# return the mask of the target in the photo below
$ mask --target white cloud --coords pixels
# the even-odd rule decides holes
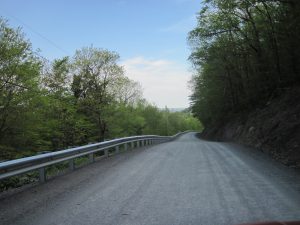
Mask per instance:
[[[127,76],[132,79],[139,82],[143,86],[144,97],[149,101],[156,104],[159,107],[164,107],[166,106],[170,108],[184,107],[188,107],[189,104],[188,97],[190,93],[187,86],[188,81],[190,78],[190,74],[184,66],[171,61],[162,59],[154,60],[146,59],[143,57],[134,57],[121,62],[125,69]]]

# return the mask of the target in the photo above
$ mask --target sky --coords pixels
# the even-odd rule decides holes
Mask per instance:
[[[39,49],[41,55],[50,60],[67,56],[73,56],[77,49],[90,46],[116,51],[120,56],[119,64],[124,67],[126,76],[138,82],[142,85],[144,97],[150,102],[162,108],[166,106],[170,108],[185,108],[189,106],[189,99],[190,91],[187,84],[192,74],[191,66],[187,59],[190,53],[186,35],[196,26],[196,15],[201,7],[200,0],[46,0],[1,0],[0,16],[8,20],[10,26],[15,27],[20,26],[32,44],[34,49]]]

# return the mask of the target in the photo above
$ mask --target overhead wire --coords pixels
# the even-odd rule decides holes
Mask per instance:
[[[3,10],[4,9],[0,9],[0,11],[4,12],[7,16],[17,21],[34,33],[38,36],[46,41],[57,49],[59,50],[65,54],[70,55],[70,53],[66,50],[64,49],[53,41],[48,38],[36,30],[26,23],[22,21],[22,20],[8,12]]]

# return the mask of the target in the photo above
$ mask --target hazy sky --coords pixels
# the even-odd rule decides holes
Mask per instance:
[[[146,99],[160,107],[167,106],[171,108],[178,107],[187,107],[189,103],[188,97],[189,92],[187,83],[191,76],[190,64],[186,61],[189,55],[189,48],[187,44],[187,33],[196,26],[196,14],[200,9],[200,0],[71,0],[1,0],[0,15],[8,20],[11,26],[21,26],[26,35],[33,45],[34,49],[40,48],[41,55],[49,59],[59,58],[67,55],[72,56],[76,49],[87,46],[93,46],[118,52],[121,57],[120,64],[124,65],[127,76],[141,83]]]

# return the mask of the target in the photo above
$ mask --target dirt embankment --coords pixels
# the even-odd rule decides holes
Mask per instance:
[[[284,164],[291,167],[300,168],[300,87],[286,90],[277,97],[272,99],[263,107],[255,110],[246,115],[239,115],[229,121],[211,129],[206,129],[203,133],[203,137],[215,140],[228,141],[233,141],[253,147],[267,153]]]

